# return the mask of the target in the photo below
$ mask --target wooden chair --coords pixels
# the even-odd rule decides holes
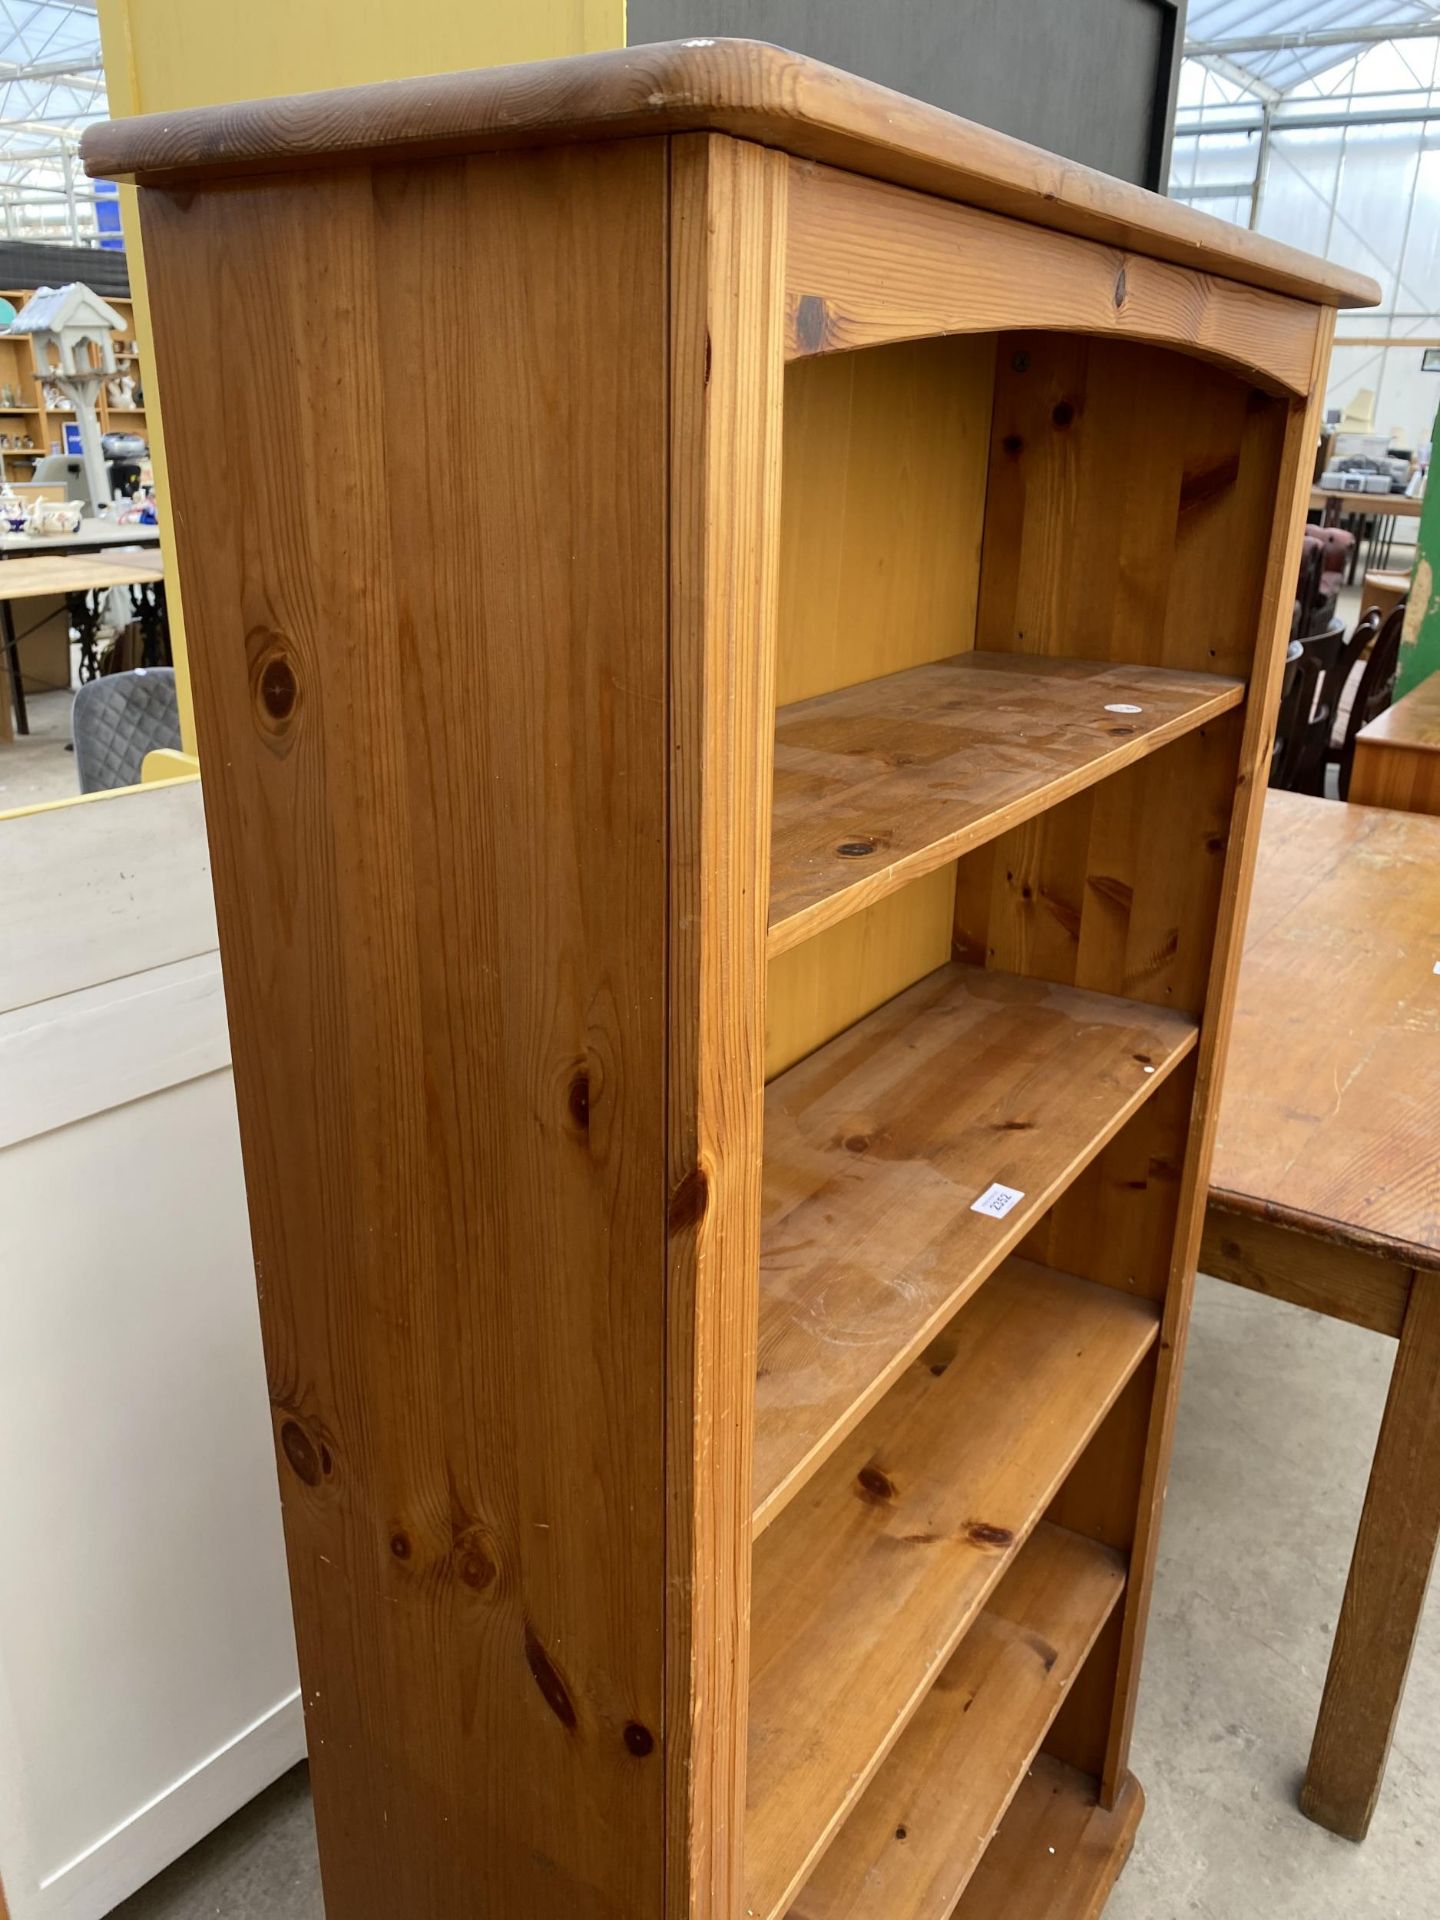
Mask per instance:
[[[1302,653],[1300,668],[1301,689],[1290,754],[1285,764],[1283,784],[1290,791],[1323,793],[1325,762],[1335,722],[1335,710],[1328,697],[1346,647],[1343,625],[1335,624],[1320,632],[1300,638]]]
[[[1303,540],[1296,585],[1296,593],[1292,622],[1292,637],[1300,637],[1309,632],[1314,622],[1315,610],[1320,596],[1325,550],[1319,539],[1308,530]]]
[[[1399,649],[1406,603],[1402,600],[1380,624],[1367,659],[1338,744],[1332,742],[1326,754],[1326,764],[1337,765],[1339,773],[1339,796],[1343,801],[1348,795],[1355,739],[1359,731],[1392,704],[1399,663]],[[1359,656],[1356,652],[1351,654],[1350,665]],[[1338,683],[1342,689],[1345,683],[1343,675]]]
[[[1293,757],[1304,708],[1305,677],[1303,667],[1305,650],[1299,640],[1293,639],[1288,643],[1275,736],[1273,743],[1268,784],[1272,788],[1285,787],[1289,763]]]

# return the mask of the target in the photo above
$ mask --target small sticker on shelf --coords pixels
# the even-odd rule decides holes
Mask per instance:
[[[1142,706],[1129,703],[1107,703],[1104,709],[1107,713],[1129,715],[1140,714],[1143,710]]]
[[[971,1210],[1001,1219],[1009,1213],[1018,1202],[1024,1198],[1024,1193],[999,1183],[992,1183],[971,1206]]]

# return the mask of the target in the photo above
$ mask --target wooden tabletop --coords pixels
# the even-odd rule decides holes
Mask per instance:
[[[1388,517],[1419,517],[1423,509],[1423,499],[1417,499],[1401,494],[1369,494],[1343,489],[1329,489],[1316,486],[1311,490],[1310,503],[1315,508],[1330,502],[1341,502],[1352,512]]]
[[[1362,729],[1358,738],[1368,743],[1377,743],[1419,752],[1440,752],[1440,673],[1432,675]]]
[[[1268,794],[1212,1174],[1211,1204],[1432,1269],[1440,1269],[1440,921],[1440,819],[1276,792]]]
[[[1328,306],[1373,306],[1380,298],[1375,281],[1179,203],[1118,181],[876,84],[781,48],[750,40],[703,37],[469,72],[406,79],[283,98],[169,112],[91,126],[81,145],[90,175],[167,186],[214,176],[250,175],[318,165],[699,131],[726,133],[790,153]]]
[[[15,600],[160,581],[164,578],[163,560],[159,552],[121,549],[101,554],[43,554],[6,560],[0,567],[0,600]]]

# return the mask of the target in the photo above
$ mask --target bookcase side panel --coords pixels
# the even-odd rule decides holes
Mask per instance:
[[[333,1920],[494,1912],[662,1915],[665,1896],[665,1495],[667,186],[665,142],[634,142],[333,171],[142,198],[159,365],[169,404],[174,491],[237,1088],[327,1907]]]

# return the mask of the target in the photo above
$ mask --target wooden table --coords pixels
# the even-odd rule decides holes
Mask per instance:
[[[1388,807],[1416,814],[1440,815],[1440,674],[1433,674],[1357,734],[1349,795],[1353,803]]]
[[[1310,504],[1312,508],[1329,509],[1337,506],[1341,511],[1376,517],[1401,518],[1418,518],[1423,510],[1423,500],[1400,494],[1369,494],[1348,490],[1317,487],[1311,489]]]
[[[1310,492],[1310,507],[1321,510],[1324,525],[1336,525],[1346,514],[1372,521],[1369,558],[1382,568],[1388,566],[1396,519],[1418,519],[1423,509],[1423,501],[1400,494],[1366,494],[1338,489],[1328,489],[1316,486]],[[1352,559],[1350,578],[1354,579],[1354,563]]]
[[[1200,1266],[1227,1280],[1397,1338],[1399,1346],[1301,1799],[1305,1813],[1337,1834],[1363,1839],[1376,1802],[1440,1528],[1440,907],[1440,820],[1279,792],[1268,796],[1218,1135]]]
[[[163,595],[164,566],[161,554],[136,547],[100,552],[55,553],[46,552],[6,559],[0,566],[0,643],[8,660],[17,731],[24,735],[29,732],[12,603],[26,599],[62,596],[71,600],[72,617],[81,636],[81,678],[92,678],[95,668],[93,645],[99,615],[87,596],[117,586],[139,586],[151,590],[142,595],[138,618],[145,632],[147,664],[153,651],[158,665],[165,618]]]

